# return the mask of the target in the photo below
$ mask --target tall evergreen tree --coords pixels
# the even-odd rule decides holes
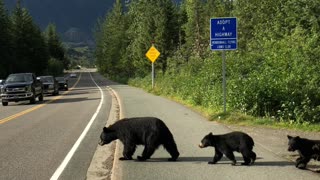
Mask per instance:
[[[46,44],[43,36],[40,30],[33,22],[32,18],[26,9],[21,7],[18,3],[17,8],[15,8],[11,17],[12,25],[14,59],[12,62],[13,72],[25,72],[27,71],[36,73],[38,75],[42,74],[47,67],[48,61],[48,54]]]
[[[11,40],[10,27],[11,27],[8,15],[6,11],[2,0],[0,0],[0,79],[1,79],[5,78],[8,74],[12,72],[12,67],[10,67],[10,64],[12,60],[11,45]]]
[[[130,62],[125,60],[127,58],[122,58],[125,53],[125,49],[127,46],[127,40],[125,35],[127,27],[127,25],[124,17],[122,4],[120,0],[116,0],[113,8],[106,16],[104,21],[98,25],[98,31],[96,32],[97,40],[97,47],[96,52],[97,58],[97,62],[99,70],[111,76],[116,76],[124,72],[131,73],[125,69],[121,69],[124,67],[130,69]]]
[[[49,24],[46,29],[45,34],[47,44],[48,48],[49,56],[58,60],[63,64],[65,69],[68,69],[69,63],[69,62],[65,55],[65,51],[66,51],[62,44],[62,43],[56,30],[56,26],[53,24]]]
[[[155,47],[159,50],[161,54],[155,65],[159,68],[164,72],[166,71],[167,63],[167,57],[172,54],[177,47],[179,43],[179,28],[175,27],[179,19],[176,16],[177,12],[171,0],[141,0],[139,1],[134,1],[130,4],[128,12],[132,22],[128,30],[128,32],[130,43],[127,50],[131,54],[131,58],[134,66],[136,69],[136,74],[144,76],[150,72],[150,62],[146,59],[145,54],[154,42]]]

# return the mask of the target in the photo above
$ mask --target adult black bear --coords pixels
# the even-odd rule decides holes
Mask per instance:
[[[102,145],[107,144],[114,140],[119,139],[123,143],[124,147],[123,153],[123,157],[119,158],[121,160],[132,160],[132,155],[134,154],[137,145],[145,145],[142,156],[137,156],[138,161],[144,161],[150,158],[156,149],[162,144],[172,157],[167,160],[174,161],[178,158],[179,154],[176,144],[174,140],[173,136],[168,128],[163,121],[157,118],[153,117],[138,117],[136,118],[125,118],[116,122],[108,127],[104,127],[100,137],[101,141],[99,144]]]
[[[288,139],[289,139],[288,146],[288,151],[298,151],[300,157],[296,159],[296,164],[295,166],[300,169],[305,169],[307,165],[307,164],[311,159],[320,160],[319,157],[319,152],[317,149],[318,144],[320,144],[320,140],[312,140],[304,138],[300,138],[299,136],[293,137],[289,135],[287,135]]]
[[[208,162],[208,164],[214,164],[220,160],[222,158],[223,154],[232,161],[232,165],[236,165],[236,160],[233,153],[235,151],[239,152],[242,154],[244,161],[245,162],[241,164],[243,165],[249,165],[253,164],[256,159],[256,155],[252,150],[254,145],[254,141],[253,140],[248,134],[241,132],[233,132],[229,133],[220,135],[214,135],[210,133],[204,137],[199,145],[200,148],[204,148],[210,146],[215,147],[215,154],[213,158],[213,161]]]

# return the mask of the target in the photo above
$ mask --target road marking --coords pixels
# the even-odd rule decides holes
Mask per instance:
[[[70,91],[66,91],[61,95],[57,96],[54,98],[44,103],[31,108],[15,114],[10,116],[3,119],[0,119],[0,125],[17,118],[29,113],[36,110],[41,108],[46,105],[52,102],[62,98],[62,95],[64,95],[68,93],[73,90],[80,80],[81,76],[81,73],[80,75],[76,82],[70,89]]]
[[[89,73],[91,78],[95,85],[99,88],[101,96],[101,99],[98,107],[96,111],[89,122],[84,130],[69,152],[60,165],[56,170],[50,179],[51,180],[57,180],[60,176],[68,164],[75,152],[78,148],[80,144],[86,135],[90,128],[97,116],[101,109],[104,99],[104,97],[102,89],[97,85],[92,76],[90,72]]]

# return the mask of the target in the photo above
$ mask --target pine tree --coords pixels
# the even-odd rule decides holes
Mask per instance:
[[[125,50],[127,46],[127,39],[125,35],[127,27],[123,13],[122,4],[120,0],[116,0],[113,8],[106,16],[105,20],[98,25],[98,29],[96,33],[97,45],[96,52],[98,69],[102,72],[110,76],[116,76],[124,72],[129,72],[124,69],[125,67],[130,68],[130,63],[124,58],[122,58],[125,53]]]
[[[65,51],[66,51],[62,44],[62,43],[56,30],[56,26],[53,24],[49,24],[46,29],[45,32],[45,36],[48,48],[49,56],[58,60],[63,64],[65,69],[68,69],[69,63],[69,62],[65,55]]]
[[[16,8],[15,8],[11,17],[12,27],[12,33],[13,37],[12,38],[13,42],[14,58],[12,64],[13,72],[33,72],[38,75],[43,74],[47,67],[48,61],[48,56],[46,44],[41,32],[39,28],[33,22],[32,18],[28,12],[25,8],[23,8],[18,4]]]
[[[127,50],[131,55],[131,59],[136,70],[136,74],[140,76],[144,76],[150,72],[150,62],[146,59],[145,54],[152,44],[159,50],[161,54],[155,65],[165,73],[167,66],[167,60],[168,56],[172,55],[174,51],[178,46],[179,42],[179,30],[176,26],[178,23],[177,12],[171,0],[142,0],[140,1],[134,1],[130,3],[129,10],[129,15],[132,22],[128,30],[128,32],[130,43]]]
[[[3,1],[1,0],[0,1],[0,79],[1,79],[5,78],[8,74],[12,72],[12,67],[10,67],[10,63],[12,60],[11,43],[11,39],[10,28],[11,26],[8,15],[4,7]]]

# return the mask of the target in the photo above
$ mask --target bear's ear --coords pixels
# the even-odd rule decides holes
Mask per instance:
[[[208,135],[212,136],[213,135],[211,131]]]
[[[292,136],[288,135],[287,136],[289,140],[293,138]]]
[[[103,130],[104,133],[110,133],[115,131],[113,130],[108,127],[104,127]]]
[[[109,131],[107,127],[103,127],[103,132],[108,132]]]

